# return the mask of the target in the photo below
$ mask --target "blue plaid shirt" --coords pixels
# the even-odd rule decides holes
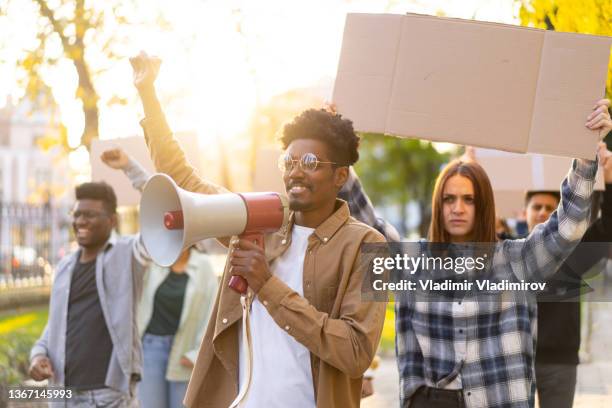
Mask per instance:
[[[382,233],[388,242],[400,242],[400,235],[394,227],[386,221],[376,215],[374,208],[369,198],[364,191],[359,179],[354,169],[350,167],[347,181],[339,192],[338,197],[348,202],[351,216]]]
[[[501,293],[498,298],[481,301],[418,301],[412,296],[405,296],[396,303],[396,349],[400,379],[400,399],[402,408],[407,406],[413,393],[421,386],[463,390],[465,403],[468,408],[485,407],[534,407],[535,384],[534,379],[534,360],[536,347],[537,307],[535,301],[507,299]],[[553,274],[577,245],[588,226],[590,203],[597,166],[595,161],[574,160],[571,170],[561,186],[561,200],[559,206],[547,222],[537,226],[528,237],[521,240],[503,241],[496,244],[493,259],[494,272],[527,280]]]

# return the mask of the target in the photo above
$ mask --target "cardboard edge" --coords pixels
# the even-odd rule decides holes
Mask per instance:
[[[386,135],[388,128],[390,111],[390,107],[394,88],[396,83],[396,77],[398,61],[399,53],[401,46],[405,24],[406,19],[402,15],[400,23],[400,29],[398,33],[398,37],[396,43],[395,56],[393,66],[393,71],[391,76],[392,80],[391,85],[391,89],[388,97],[387,102],[385,109],[385,113],[384,132]]]

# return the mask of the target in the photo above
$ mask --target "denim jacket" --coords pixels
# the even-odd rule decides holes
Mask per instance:
[[[138,236],[119,237],[113,233],[96,258],[96,281],[100,302],[104,317],[113,345],[113,349],[108,368],[105,383],[107,387],[126,393],[130,393],[130,382],[133,376],[140,376],[142,368],[142,354],[140,337],[137,328],[137,306],[142,290],[143,274],[150,259]],[[68,308],[72,273],[82,251],[79,250],[63,258],[56,267],[50,300],[48,322],[40,338],[34,345],[29,358],[39,355],[46,355],[51,361],[54,373],[50,380],[51,385],[65,386],[66,336]]]

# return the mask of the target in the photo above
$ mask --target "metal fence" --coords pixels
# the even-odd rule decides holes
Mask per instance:
[[[64,206],[16,204],[0,203],[0,290],[25,287],[31,287],[49,285],[51,281],[52,267],[69,251],[71,238],[70,229],[69,207]]]

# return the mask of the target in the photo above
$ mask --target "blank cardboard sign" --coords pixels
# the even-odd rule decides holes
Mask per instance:
[[[561,183],[570,170],[572,160],[568,158],[536,154],[518,154],[486,149],[475,149],[475,159],[487,172],[494,190],[517,191],[523,192],[530,191],[559,191]],[[600,168],[596,177],[596,190],[604,190],[603,176]]]
[[[521,153],[528,152],[573,157],[592,158],[599,135],[583,126],[596,101],[604,95],[612,37],[555,32],[509,25],[411,14],[405,15],[377,14],[349,14],[346,21],[333,98],[339,112],[353,120],[356,130],[491,148]]]
[[[111,148],[120,147],[152,174],[156,172],[149,156],[149,152],[143,137],[129,137],[107,140],[94,140],[92,144],[90,159],[92,168],[92,181],[105,181],[113,187],[117,196],[119,205],[138,205],[140,201],[140,193],[133,188],[128,178],[122,171],[112,169],[105,165],[100,159],[100,155],[106,150]],[[194,133],[176,134],[177,139],[182,146],[188,160],[196,169],[201,170],[200,165],[200,152],[197,137]]]
[[[517,212],[523,208],[524,195],[528,191],[559,191],[563,180],[570,170],[572,160],[568,158],[535,154],[518,154],[486,149],[475,149],[475,159],[485,170],[491,182],[494,191],[497,215],[504,217],[515,217]],[[597,175],[595,189],[600,191],[604,189],[603,175],[600,167]]]

